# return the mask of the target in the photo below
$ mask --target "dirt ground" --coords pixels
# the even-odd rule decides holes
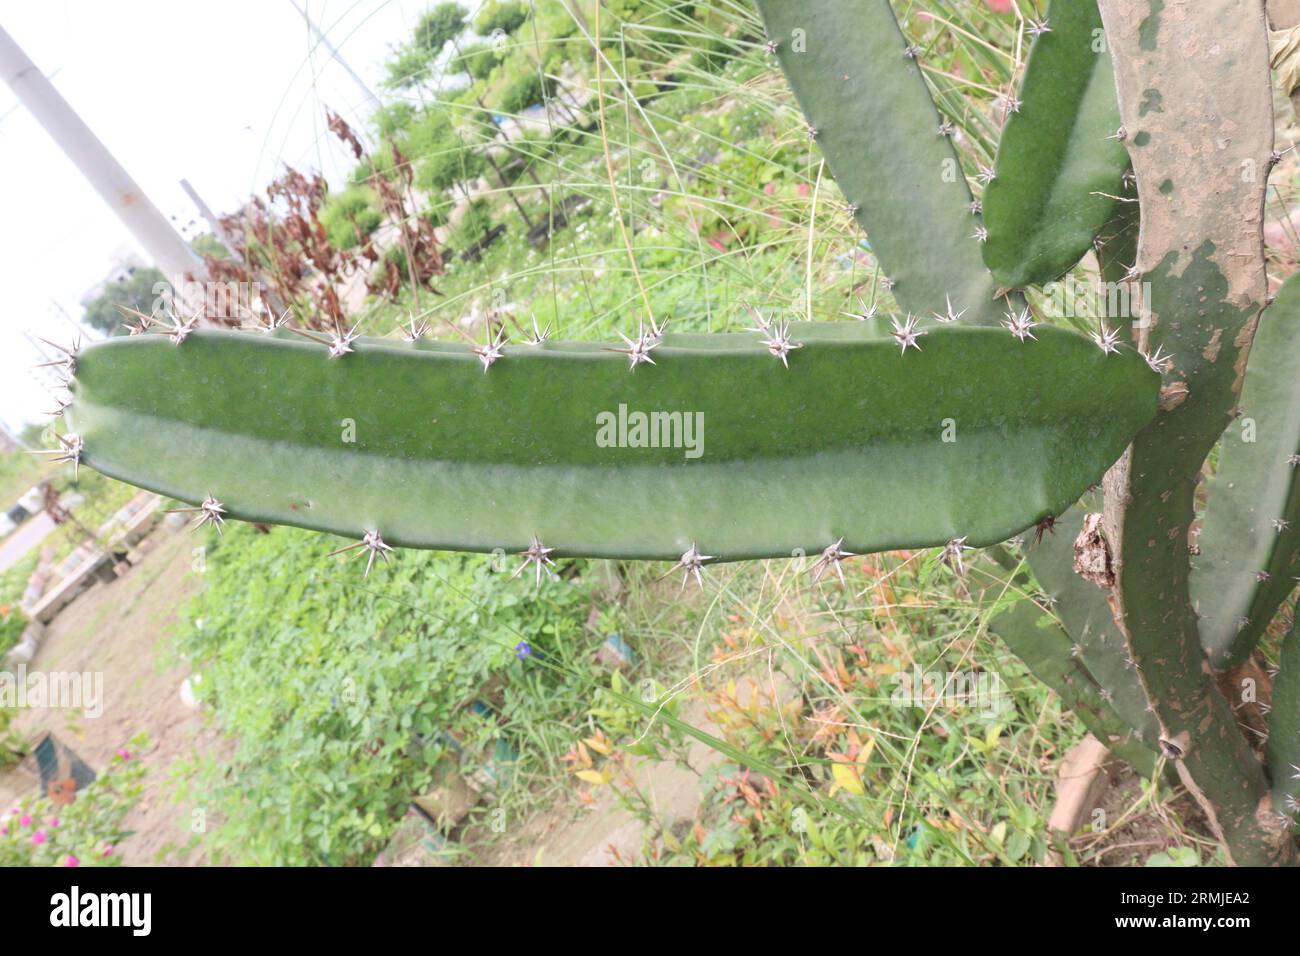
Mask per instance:
[[[91,719],[79,711],[28,710],[15,721],[15,728],[34,741],[44,730],[53,732],[93,768],[102,768],[134,734],[147,731],[151,743],[139,757],[147,766],[144,796],[126,821],[133,833],[119,847],[124,863],[181,865],[201,862],[201,853],[188,849],[190,810],[173,802],[169,771],[176,757],[225,745],[216,733],[205,727],[200,711],[188,708],[180,699],[180,686],[187,673],[183,668],[163,667],[178,610],[201,583],[190,570],[192,540],[187,533],[160,526],[147,541],[148,552],[136,567],[109,585],[97,584],[79,597],[52,622],[29,670],[103,672],[103,714]],[[12,771],[0,783],[0,794],[34,786],[31,776]]]

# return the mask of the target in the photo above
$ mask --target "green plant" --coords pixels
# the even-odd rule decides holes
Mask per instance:
[[[340,193],[331,195],[322,206],[318,215],[329,242],[334,248],[342,250],[352,248],[363,242],[379,227],[383,217],[374,190],[364,186],[352,186]]]
[[[505,34],[513,34],[529,17],[529,6],[520,0],[489,0],[483,6],[474,21],[474,31],[483,36],[488,36],[498,30]]]
[[[121,866],[118,844],[130,833],[124,827],[125,817],[138,800],[142,790],[141,779],[146,769],[137,755],[148,743],[146,735],[137,735],[111,759],[110,764],[69,803],[44,795],[21,799],[0,814],[0,866]]]
[[[262,865],[367,864],[391,834],[411,796],[427,791],[437,765],[458,759],[464,777],[492,771],[496,741],[508,742],[517,754],[514,772],[529,781],[547,767],[547,752],[524,727],[541,729],[580,709],[586,686],[584,657],[590,657],[583,628],[594,585],[581,564],[572,580],[545,582],[539,592],[523,581],[508,581],[517,563],[478,556],[426,553],[360,585],[345,566],[321,566],[317,536],[280,528],[267,535],[241,525],[208,537],[206,587],[185,612],[177,649],[199,678],[195,689],[232,742],[233,752],[218,762],[199,755],[177,771],[182,799],[222,821],[203,840],[213,859]],[[490,715],[474,704],[484,698],[493,705]]]
[[[509,115],[518,114],[529,107],[542,103],[545,97],[554,91],[554,83],[531,66],[511,75],[497,100],[497,108],[503,113]]]
[[[20,608],[6,605],[0,605],[0,660],[14,646],[18,643],[28,623],[26,616]]]
[[[453,227],[450,242],[454,248],[464,251],[475,247],[485,239],[493,226],[491,211],[491,205],[486,199],[476,198],[466,206],[459,221]]]
[[[1028,125],[1046,102],[1067,104],[1048,117],[1080,142],[997,199],[1018,241],[986,252],[995,225],[984,226],[956,145],[960,101],[937,108],[920,65],[926,51],[903,35],[886,0],[760,1],[770,41],[854,217],[867,229],[887,293],[910,314],[881,325],[873,298],[856,323],[791,325],[758,315],[759,333],[666,334],[653,314],[617,349],[545,340],[508,346],[503,329],[488,327],[479,346],[357,338],[344,330],[315,344],[208,332],[96,344],[79,351],[67,457],[195,503],[201,518],[280,522],[347,534],[370,567],[394,546],[519,551],[539,583],[556,555],[664,559],[698,580],[707,562],[821,552],[819,572],[836,571],[847,553],[942,545],[945,562],[964,572],[967,547],[992,545],[1033,526],[1047,539],[1027,548],[1028,576],[1011,550],[986,574],[1024,602],[1002,609],[994,628],[1118,753],[1139,745],[1172,765],[1237,863],[1291,862],[1296,851],[1286,742],[1256,754],[1220,687],[1238,688],[1238,671],[1213,672],[1215,662],[1245,660],[1287,596],[1268,569],[1220,565],[1261,616],[1207,656],[1193,594],[1209,563],[1192,567],[1198,476],[1236,411],[1265,290],[1259,215],[1272,151],[1267,42],[1261,10],[1243,15],[1225,0],[1179,1],[1177,18],[1101,0],[1122,125],[1105,134],[1104,62],[1076,45],[1092,32],[1063,21],[1061,44],[1042,23],[1020,101],[1033,107],[982,179],[1019,176],[1048,138]],[[1096,241],[1104,274],[1140,276],[1149,285],[1142,309],[1105,316],[1133,323],[1131,340],[1100,318],[1089,338],[1049,324],[985,266],[1043,281],[1070,267]],[[1228,534],[1237,540],[1279,536],[1254,557],[1285,561],[1291,533],[1290,390],[1275,377],[1255,416],[1283,434],[1259,466],[1272,469],[1266,505],[1280,516]],[[1127,146],[1142,207],[1136,261],[1124,262],[1131,211],[1091,195],[1103,179],[1125,189],[1123,165],[1106,136]],[[1293,727],[1300,700],[1290,676],[1274,687],[1274,726]],[[1067,228],[1039,228],[1019,205],[1038,201],[1077,214]],[[1208,88],[1185,44],[1214,45],[1225,65]],[[626,411],[663,414],[655,443],[627,426]],[[1233,117],[1232,176],[1224,176],[1220,117]],[[1069,509],[1105,471],[1105,504]],[[1081,529],[1074,548],[1052,547],[1055,523]],[[684,433],[693,414],[708,423],[707,450]],[[1210,497],[1206,526],[1241,483]],[[1261,321],[1286,323],[1289,305],[1280,299]],[[989,129],[974,121],[970,138],[982,149]],[[1160,766],[1134,749],[1133,763]]]

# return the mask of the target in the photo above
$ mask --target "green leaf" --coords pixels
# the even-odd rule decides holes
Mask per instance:
[[[994,178],[984,190],[983,205],[988,237],[982,256],[998,282],[1009,289],[1045,283],[1060,277],[1078,262],[1115,211],[1129,161],[1124,145],[1115,135],[1120,123],[1112,65],[1101,34],[1102,22],[1095,0],[1052,0],[1048,17],[1051,31],[1040,34],[1033,43],[1020,93],[1020,110],[1009,114],[999,145]]]
[[[933,329],[904,354],[892,340],[826,341],[798,326],[787,369],[752,337],[732,336],[728,348],[682,347],[670,339],[652,352],[655,362],[630,369],[626,357],[587,343],[511,347],[487,372],[465,347],[361,339],[355,352],[334,361],[316,344],[220,331],[194,333],[178,348],[159,335],[92,343],[78,354],[72,419],[84,443],[82,462],[114,477],[185,501],[217,497],[231,518],[301,526],[356,537],[376,528],[393,547],[523,551],[535,535],[562,555],[675,560],[692,545],[723,561],[821,550],[842,536],[844,548],[858,553],[938,545],[963,535],[971,547],[992,544],[1065,507],[1098,478],[1157,409],[1157,377],[1133,351],[1107,356],[1083,336],[1046,326],[1024,344],[1003,329],[947,326]],[[677,413],[698,428],[692,445],[677,431],[678,447],[601,447],[599,432],[618,432],[621,413]]]
[[[905,55],[910,49],[887,0],[759,0],[758,5],[780,62],[839,187],[852,205],[884,273],[894,282],[893,296],[906,309],[927,318],[933,313],[945,314],[949,303],[969,321],[993,325],[1002,319],[1006,303],[994,301],[995,283],[984,266],[974,234],[978,221],[971,211],[972,197],[951,141],[939,131],[943,121],[934,104],[916,56]]]

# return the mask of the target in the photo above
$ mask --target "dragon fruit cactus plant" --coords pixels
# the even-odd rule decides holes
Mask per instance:
[[[1271,302],[1264,269],[1261,210],[1274,152],[1267,27],[1262,0],[1053,0],[1044,19],[1023,24],[1032,46],[1019,88],[998,103],[1004,119],[995,167],[962,172],[954,120],[938,111],[924,75],[926,52],[906,39],[887,0],[758,0],[769,41],[852,213],[867,233],[899,313],[858,322],[780,323],[759,309],[751,332],[691,335],[641,323],[617,345],[551,341],[546,330],[512,342],[498,329],[475,346],[429,340],[418,323],[396,338],[297,333],[272,321],[261,333],[199,329],[189,322],[68,350],[70,430],[56,451],[65,460],[190,503],[199,520],[282,523],[348,536],[369,567],[399,547],[515,552],[537,580],[559,558],[583,556],[662,561],[698,582],[714,562],[820,554],[811,570],[831,581],[845,557],[890,549],[937,547],[956,572],[972,574],[982,547],[1025,597],[994,617],[993,629],[1113,751],[1148,773],[1170,766],[1202,808],[1234,863],[1293,863],[1300,782],[1300,634],[1286,636],[1275,680],[1258,665],[1257,644],[1293,590],[1300,529],[1299,289],[1288,283]],[[1104,278],[1142,290],[1140,315],[1101,320],[1090,336],[1046,323],[1029,302],[1093,251]],[[1262,726],[1239,727],[1245,685],[1272,703]],[[1201,471],[1219,443],[1217,468],[1200,505]],[[1038,526],[1022,558],[1002,542]]]

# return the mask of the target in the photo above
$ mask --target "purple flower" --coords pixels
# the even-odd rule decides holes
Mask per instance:
[[[521,661],[530,657],[532,652],[531,647],[527,641],[521,641],[516,645],[515,650],[516,657]]]

